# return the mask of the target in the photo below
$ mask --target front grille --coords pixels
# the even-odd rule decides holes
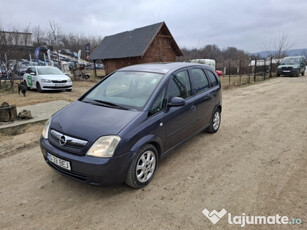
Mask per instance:
[[[66,135],[51,129],[49,137],[49,142],[54,146],[66,152],[72,153],[78,155],[84,155],[84,151],[83,150],[85,149],[88,142],[85,140],[83,140]]]
[[[68,81],[66,80],[52,80],[53,83],[66,83]]]
[[[87,177],[78,173],[76,173],[72,171],[68,171],[63,169],[56,165],[51,162],[47,161],[47,164],[54,169],[60,173],[77,180],[85,182],[87,179]]]
[[[292,70],[292,67],[282,67],[282,70]]]
[[[63,89],[73,87],[71,85],[69,86],[45,86],[42,88],[56,89]]]

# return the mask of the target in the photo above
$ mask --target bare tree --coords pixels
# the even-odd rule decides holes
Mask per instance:
[[[50,29],[47,33],[48,43],[50,45],[56,49],[59,49],[61,44],[60,41],[60,39],[62,35],[61,30],[61,26],[53,21],[49,21],[49,25]]]
[[[40,26],[35,26],[32,30],[32,35],[33,41],[35,45],[35,46],[39,46],[46,42],[45,31],[40,28]]]
[[[270,42],[264,42],[262,43],[262,47],[265,51],[267,54],[267,56],[272,56],[277,62],[282,58],[286,56],[287,52],[287,51],[294,45],[289,42],[288,35],[284,32],[280,34],[279,35],[277,38]]]

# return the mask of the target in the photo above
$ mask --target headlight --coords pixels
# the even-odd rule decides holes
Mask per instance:
[[[102,136],[93,144],[87,153],[88,156],[100,157],[105,158],[112,157],[116,148],[118,144],[121,139],[119,136]]]
[[[51,80],[45,79],[41,79],[41,81],[47,83],[51,83]]]
[[[42,135],[44,139],[48,139],[48,135],[50,124],[50,120],[52,119],[49,119],[45,124],[44,129],[43,127]]]
[[[70,78],[66,81],[68,82],[72,82],[71,78]]]

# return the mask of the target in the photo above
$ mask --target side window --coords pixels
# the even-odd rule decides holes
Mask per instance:
[[[26,71],[26,73],[30,73],[30,69],[29,67]]]
[[[30,68],[30,74],[31,72],[36,73],[36,72],[35,68],[31,67],[33,68]]]
[[[151,115],[155,114],[159,112],[163,109],[165,96],[165,90],[166,92],[165,88],[167,87],[163,87],[154,101],[149,111],[150,116]]]
[[[178,97],[187,98],[191,95],[191,89],[188,72],[186,71],[182,71],[173,75],[173,76],[170,83],[169,90],[169,100],[174,97]]]
[[[215,75],[209,70],[206,70],[207,75],[209,78],[212,85],[213,86],[219,85],[218,84],[218,82]]]
[[[209,88],[209,83],[207,78],[203,70],[202,69],[194,68],[195,69],[191,69],[191,81],[193,89],[196,93],[203,91],[204,91]]]

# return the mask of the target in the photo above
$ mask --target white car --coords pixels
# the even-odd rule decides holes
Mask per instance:
[[[72,82],[71,78],[66,75],[59,69],[55,67],[45,66],[31,66],[25,71],[27,72],[23,75],[23,79],[27,87],[30,88],[37,89],[38,93],[46,90],[64,90],[71,91],[72,89]]]

